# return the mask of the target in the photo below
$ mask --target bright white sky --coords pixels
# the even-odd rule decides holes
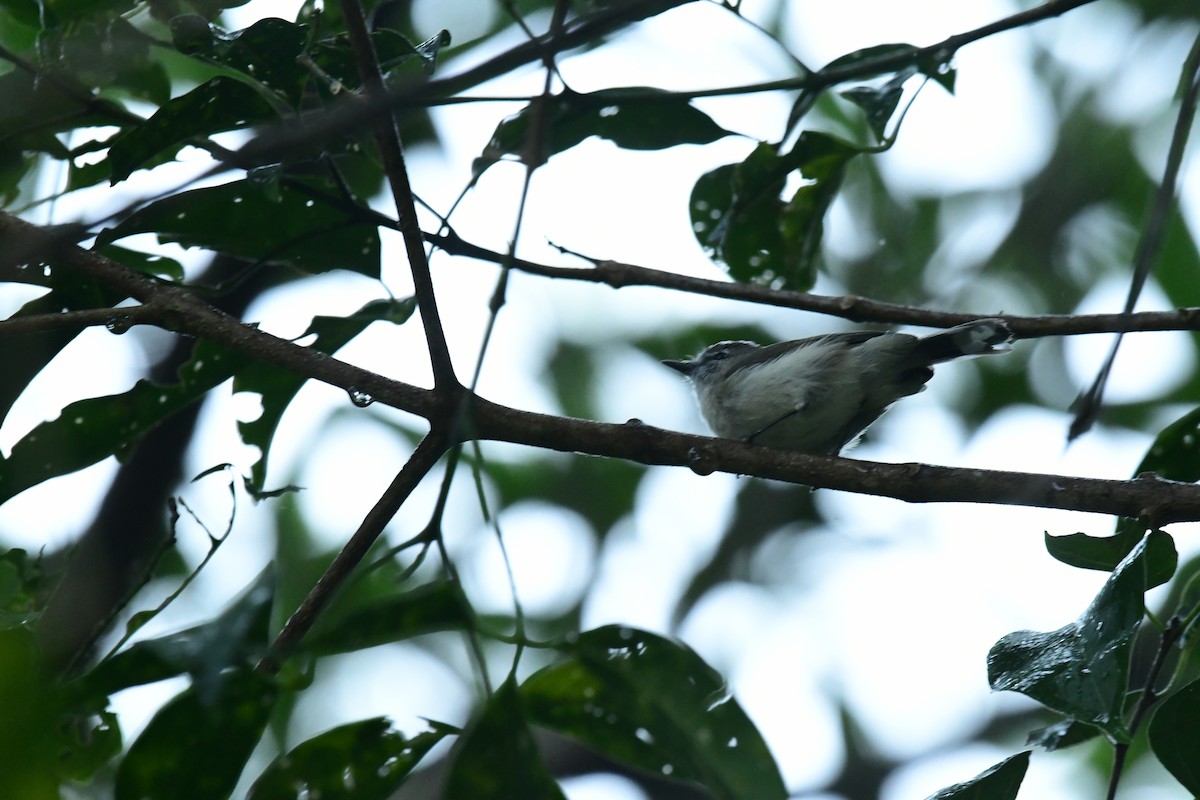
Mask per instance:
[[[1054,563],[1041,547],[1042,531],[1110,533],[1111,519],[1037,510],[917,505],[822,491],[817,499],[831,522],[828,536],[778,554],[795,576],[770,588],[731,584],[710,595],[683,624],[682,637],[727,675],[740,701],[760,726],[794,791],[810,789],[835,774],[841,752],[829,689],[842,691],[873,746],[887,755],[920,759],[890,786],[884,800],[920,797],[973,775],[1019,748],[946,751],[941,747],[1020,699],[988,693],[983,659],[994,640],[1015,629],[1055,629],[1082,613],[1102,578]],[[942,268],[952,281],[956,264],[985,258],[1015,213],[1013,188],[1042,165],[1054,135],[1055,111],[1029,66],[1034,40],[1088,84],[1103,86],[1099,102],[1115,118],[1136,123],[1165,105],[1193,31],[1139,30],[1137,20],[1110,1],[967,47],[959,54],[956,95],[928,86],[913,105],[896,148],[879,158],[892,189],[914,196],[976,190],[989,193],[967,236],[949,237]],[[599,554],[586,522],[554,506],[525,505],[502,517],[522,599],[534,611],[574,602],[595,569],[600,579],[587,604],[585,625],[619,622],[665,632],[676,593],[721,536],[738,478],[650,469],[633,510]],[[708,276],[720,275],[700,252],[687,226],[686,199],[696,175],[746,154],[754,140],[730,138],[710,147],[630,154],[593,140],[554,159],[535,177],[520,250],[528,257],[561,264],[547,239],[593,255]],[[646,290],[559,283],[515,275],[489,356],[481,391],[493,400],[535,410],[558,412],[539,375],[553,337],[600,343],[634,332],[677,329],[697,321],[760,321],[781,338],[793,338],[835,323],[812,316]],[[912,461],[1119,478],[1130,475],[1150,441],[1145,435],[1101,430],[1065,448],[1066,414],[1031,408],[1010,408],[970,438],[942,406],[973,387],[969,371],[947,366],[924,394],[906,400],[881,421],[875,441],[852,454],[872,460]],[[278,433],[269,483],[306,485],[298,500],[327,544],[342,542],[407,456],[339,391],[314,385],[303,392]],[[765,80],[790,74],[786,57],[713,4],[697,3],[642,25],[620,45],[565,61],[562,72],[578,91],[623,84],[701,87]],[[294,740],[351,719],[387,712],[406,730],[419,730],[419,716],[462,722],[472,691],[459,672],[415,646],[397,646],[330,664],[298,710]],[[788,2],[789,45],[811,67],[863,46],[899,41],[924,45],[1013,13],[1014,2]],[[98,394],[125,390],[146,357],[125,338],[92,330],[55,361],[0,429],[2,451],[74,398],[65,381]],[[0,531],[7,542],[35,549],[71,537],[88,518],[115,466],[109,462],[33,489],[0,508]],[[622,352],[605,364],[601,416],[697,432],[704,430],[684,383],[640,353]],[[208,616],[256,574],[267,559],[271,509],[241,502],[234,535],[205,574],[150,634]],[[445,108],[435,115],[446,148],[411,153],[414,183],[427,201],[446,209],[499,118],[516,107],[467,105]],[[313,313],[349,313],[382,292],[361,276],[330,275],[277,291],[250,312],[271,332],[297,336]],[[441,257],[434,265],[459,374],[469,374],[482,333],[494,270]],[[1196,356],[1184,334],[1129,336],[1110,389],[1116,403],[1155,396],[1177,384]],[[483,609],[509,607],[508,586],[495,547],[462,480],[447,525],[472,595]],[[453,221],[474,242],[500,249],[511,235],[521,169],[501,164],[489,172]],[[429,384],[418,325],[376,327],[341,353],[349,360],[411,382]],[[224,398],[206,407],[192,472],[229,460],[245,469],[255,458],[238,442],[229,414],[256,414],[252,398]],[[703,103],[719,123],[754,137],[777,137],[787,104],[772,94]],[[1098,335],[1069,342],[1070,375],[1046,378],[1047,400],[1062,409],[1090,378],[1108,342]],[[1074,785],[1067,760],[1036,754],[1024,796],[1068,796]],[[416,14],[466,40],[478,0],[418,2]],[[629,782],[609,776],[568,781],[571,800],[639,798]],[[127,692],[120,707],[130,735],[177,685]],[[212,478],[184,495],[219,530],[227,513],[227,490]],[[430,479],[392,526],[397,541],[423,526],[437,487]],[[863,243],[847,206],[838,205],[829,220],[830,252],[852,252]],[[291,18],[296,4],[256,0],[229,14],[233,29],[270,14]],[[385,283],[398,296],[409,290],[399,242],[387,241]],[[1159,171],[1165,144],[1161,121],[1140,128],[1146,168]],[[1080,311],[1118,310],[1126,287],[1119,282],[1097,286]],[[542,76],[534,70],[478,93],[537,92]],[[976,311],[1018,310],[1019,299],[979,293]],[[87,209],[94,197],[60,202],[55,222]],[[204,536],[193,530],[180,544],[196,560],[204,553]],[[1185,209],[1196,209],[1197,170],[1185,172]],[[487,446],[492,458],[520,457],[511,447]],[[1162,294],[1151,286],[1144,307],[1162,307]],[[745,2],[751,19],[775,3]],[[444,75],[463,67],[452,60],[440,66]],[[5,310],[26,298],[3,296]],[[951,232],[969,223],[947,218]]]

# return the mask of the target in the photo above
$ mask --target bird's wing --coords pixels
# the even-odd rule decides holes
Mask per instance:
[[[823,343],[846,345],[856,345],[885,334],[887,331],[854,331],[850,332],[835,333],[776,343],[756,351],[756,357],[765,360],[771,360],[784,355],[796,349]]]

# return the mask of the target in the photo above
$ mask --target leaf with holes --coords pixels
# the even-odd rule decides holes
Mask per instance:
[[[505,156],[512,154],[534,164],[573,147],[592,136],[607,139],[622,148],[636,150],[659,150],[682,144],[706,144],[732,134],[716,124],[708,115],[692,106],[688,100],[657,89],[637,87],[629,87],[584,94],[566,91],[547,99],[538,99],[518,113],[501,122],[473,169],[476,176]],[[542,152],[530,153],[529,148],[536,143]],[[536,138],[544,121],[544,139]]]
[[[766,284],[799,291],[810,289],[815,280],[816,258],[823,234],[824,216],[840,187],[846,164],[861,150],[827,134],[804,132],[790,151],[780,155],[771,144],[761,143],[742,163],[722,166],[701,177],[694,186],[689,205],[694,235],[712,257],[726,266],[731,277],[741,282]],[[780,198],[790,172],[798,170],[804,181],[787,203]]]

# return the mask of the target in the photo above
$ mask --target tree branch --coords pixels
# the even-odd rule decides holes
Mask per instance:
[[[1157,525],[1200,519],[1200,486],[1164,480],[1149,473],[1129,481],[1080,478],[1059,475],[945,467],[915,463],[891,464],[803,454],[728,440],[685,434],[649,427],[636,420],[623,424],[600,423],[532,413],[494,404],[480,398],[476,400],[474,438],[511,442],[548,449],[627,459],[648,465],[685,466],[702,475],[716,471],[774,479],[814,487],[896,498],[910,503],[965,502],[1053,508],[1147,519]]]
[[[1078,315],[1009,315],[991,310],[976,312],[950,312],[884,302],[853,295],[833,296],[773,289],[764,286],[701,278],[609,260],[592,260],[595,266],[584,268],[553,266],[516,258],[466,242],[455,233],[424,233],[425,239],[447,253],[512,267],[533,275],[603,284],[617,289],[632,286],[651,286],[721,298],[815,312],[859,322],[872,322],[948,327],[986,317],[1004,318],[1018,338],[1117,332],[1184,330],[1200,330],[1200,306],[1169,311]]]
[[[1200,486],[1161,480],[1151,474],[1127,481],[1091,479],[1056,475],[953,468],[915,464],[885,464],[795,453],[737,442],[655,429],[635,420],[625,424],[602,423],[544,415],[510,408],[470,395],[469,416],[454,433],[465,439],[490,439],[561,451],[628,459],[644,464],[685,466],[702,475],[717,471],[775,479],[815,487],[892,497],[910,502],[969,502],[1055,508],[1146,519],[1153,525],[1200,520]],[[258,330],[203,303],[183,289],[159,284],[100,255],[60,241],[38,227],[0,211],[0,240],[16,239],[42,261],[53,254],[61,268],[76,269],[148,303],[154,300],[163,306],[170,329],[216,342],[253,358],[344,389],[358,389],[395,408],[432,419],[446,413],[436,393],[387,378]]]

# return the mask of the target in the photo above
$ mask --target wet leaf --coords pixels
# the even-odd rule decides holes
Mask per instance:
[[[1146,555],[1151,548],[1174,548],[1167,534],[1158,531],[1150,533],[1120,564],[1080,619],[1053,632],[1019,631],[1004,637],[991,649],[988,658],[989,683],[995,691],[1018,691],[1069,717],[1096,725],[1117,742],[1129,739],[1121,714],[1127,690],[1131,643],[1143,616],[1144,594],[1148,586]]]
[[[430,749],[444,738],[445,731],[431,730],[408,739],[393,727],[387,718],[377,717],[340,726],[303,742],[271,763],[250,789],[247,800],[299,800],[306,797],[318,797],[324,800],[385,800],[393,795],[405,778]]]
[[[717,798],[784,798],[788,796],[777,767],[760,734],[731,695],[721,676],[686,646],[650,633],[611,625],[581,634],[575,642],[562,648],[568,660],[534,673],[520,689],[529,720],[588,744],[613,759],[660,776],[700,783]]]
[[[948,787],[931,796],[928,800],[1012,800],[1016,798],[1029,764],[1030,751],[1026,751],[1010,757],[986,770],[971,780]]]

